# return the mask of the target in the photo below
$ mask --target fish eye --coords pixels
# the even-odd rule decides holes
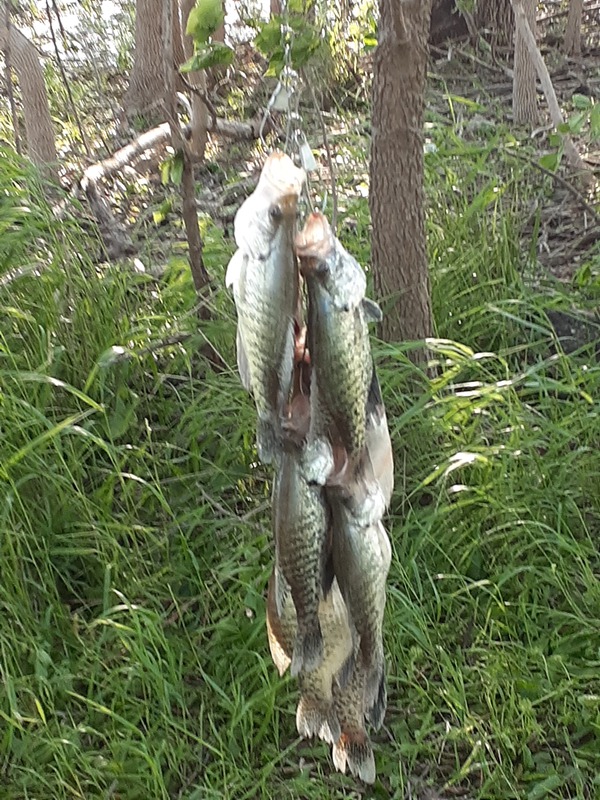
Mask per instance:
[[[283,213],[281,207],[278,205],[272,205],[269,210],[269,215],[273,221],[278,221],[282,219]]]

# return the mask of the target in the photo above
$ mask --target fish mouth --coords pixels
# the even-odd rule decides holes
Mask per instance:
[[[335,244],[334,237],[326,217],[321,212],[313,212],[309,216],[302,231],[298,233],[295,239],[295,245],[296,253],[302,261],[302,270],[303,274],[322,271],[324,261],[333,249]]]
[[[298,196],[296,193],[287,193],[277,199],[272,205],[270,209],[271,214],[275,219],[277,216],[290,217],[295,218],[297,212]]]
[[[275,151],[266,159],[261,175],[261,179],[269,183],[280,197],[279,204],[289,203],[294,202],[294,214],[295,212],[295,205],[304,185],[306,178],[306,173],[302,168],[296,167],[291,158],[283,152]]]

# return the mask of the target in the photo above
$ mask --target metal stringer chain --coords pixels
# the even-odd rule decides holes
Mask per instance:
[[[302,91],[302,84],[300,74],[294,69],[292,55],[295,34],[295,30],[290,24],[288,0],[281,0],[281,44],[283,55],[283,64],[277,85],[268,102],[259,132],[261,140],[264,144],[263,132],[265,123],[272,111],[278,111],[284,113],[286,118],[284,151],[291,157],[299,162],[307,174],[317,169],[317,164],[303,129],[303,122],[300,112],[300,102]],[[308,204],[312,211],[312,204],[307,185],[304,192]]]

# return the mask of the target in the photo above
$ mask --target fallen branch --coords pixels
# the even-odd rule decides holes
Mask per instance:
[[[91,209],[98,223],[99,231],[109,258],[115,259],[134,254],[136,249],[124,226],[115,219],[109,205],[100,188],[99,182],[116,174],[148,150],[158,147],[172,140],[170,124],[166,122],[140,135],[130,143],[117,151],[109,157],[86,168],[80,182],[80,186],[87,198]],[[259,122],[232,122],[218,118],[209,120],[209,130],[214,133],[233,138],[254,139],[258,137]],[[186,140],[190,134],[190,126],[181,126],[181,134]],[[188,203],[188,213],[191,207]]]
[[[600,213],[591,205],[580,191],[559,174],[548,169],[534,159],[524,154],[515,151],[509,148],[503,148],[504,152],[509,155],[518,159],[526,162],[558,183],[572,195],[590,215],[595,221],[596,226],[600,226]]]

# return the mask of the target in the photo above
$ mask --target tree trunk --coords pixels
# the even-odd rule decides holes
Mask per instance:
[[[566,55],[577,57],[581,57],[581,31],[583,7],[583,0],[570,0],[569,10],[564,41],[563,46],[563,50]]]
[[[32,161],[43,169],[48,177],[55,177],[57,158],[53,125],[50,112],[43,72],[36,49],[27,38],[12,25],[8,30],[3,20],[0,26],[0,49],[4,49],[8,46],[10,50],[10,63],[14,67],[21,93],[24,114],[28,153]]]
[[[433,0],[429,36],[429,43],[435,45],[440,45],[452,39],[461,37],[469,33],[466,19],[457,7],[456,0]]]
[[[530,28],[522,0],[511,0],[514,9],[516,26],[519,33],[528,49],[530,57],[535,68],[545,96],[553,125],[559,130],[564,124],[564,118],[546,65],[536,42],[534,34]],[[571,165],[578,171],[580,179],[587,186],[594,185],[594,176],[592,171],[582,159],[571,138],[568,134],[563,134],[562,139],[565,156]]]
[[[207,131],[208,123],[208,110],[204,102],[196,95],[192,93],[191,102],[191,118],[190,122],[191,134],[189,145],[191,153],[194,159],[203,160],[208,137]],[[183,39],[183,46],[186,58],[190,58],[194,52],[193,38],[185,34],[188,16],[195,4],[195,0],[181,0],[181,8]],[[188,73],[186,77],[190,84],[203,92],[206,92],[206,73],[204,69],[198,72]]]
[[[383,335],[386,340],[395,341],[424,339],[432,334],[432,325],[425,231],[423,179],[423,153],[424,95],[426,82],[427,48],[431,0],[413,0],[401,4],[394,0],[380,0],[379,42],[374,58],[372,143],[370,173],[370,205],[372,220],[372,258],[376,288],[387,309],[383,321]]]
[[[124,104],[128,116],[145,113],[162,105],[165,92],[165,82],[162,45],[163,31],[163,0],[136,0],[134,60]],[[172,11],[172,29],[174,37],[173,53],[176,65],[182,63],[184,55],[181,40],[181,28],[178,4],[170,0]],[[176,88],[182,88],[179,83]]]
[[[474,22],[479,30],[487,30],[491,33],[491,38],[493,49],[497,46],[502,47],[510,47],[513,41],[514,19],[510,0],[477,0]]]
[[[515,44],[513,90],[513,119],[516,124],[525,124],[536,125],[539,119],[537,104],[536,79],[536,71],[534,63],[530,55],[526,42],[521,34],[519,26],[515,28]],[[524,0],[522,4],[529,26],[534,36],[536,31],[536,0]]]

